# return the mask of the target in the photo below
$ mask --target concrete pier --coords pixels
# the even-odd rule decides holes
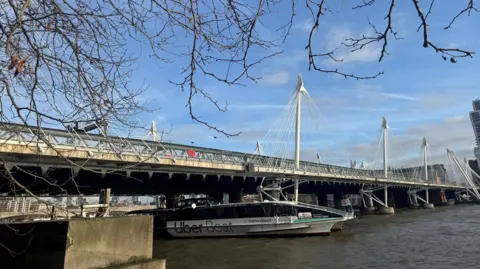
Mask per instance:
[[[380,214],[394,214],[395,212],[394,208],[392,207],[388,207],[382,206],[381,208],[380,206],[379,213]]]
[[[421,207],[421,205],[417,203],[415,204],[411,204],[411,202],[408,206],[409,209],[420,209]]]
[[[116,266],[120,268],[162,268],[160,267],[148,267],[160,263],[152,260],[153,246],[153,218],[149,216],[131,216],[127,217],[102,218],[94,219],[71,219],[67,221],[43,221],[0,224],[0,234],[4,245],[12,252],[0,247],[0,268],[21,268],[38,269],[42,268],[63,269],[85,269],[102,268]]]
[[[425,203],[421,206],[425,209],[434,209],[434,204],[430,203]]]

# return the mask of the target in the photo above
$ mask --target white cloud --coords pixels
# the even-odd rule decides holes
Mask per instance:
[[[411,18],[410,14],[406,12],[395,12],[392,17],[394,30],[397,34],[397,37],[401,38],[405,38],[409,33],[409,22],[414,21]]]
[[[259,79],[259,84],[264,85],[282,85],[288,83],[289,79],[289,73],[288,73],[284,71],[278,71],[280,72],[263,75],[262,77],[260,81]]]
[[[380,46],[376,43],[372,43],[359,50],[353,51],[353,49],[345,46],[341,43],[345,43],[348,38],[359,37],[363,35],[354,34],[352,30],[344,26],[333,26],[327,34],[326,39],[327,41],[325,45],[327,50],[331,51],[336,49],[334,56],[337,59],[342,61],[340,62],[336,62],[330,59],[324,61],[324,63],[328,65],[348,63],[349,62],[370,62],[378,60],[379,55],[381,50]],[[367,36],[372,33],[363,33]]]
[[[459,116],[454,116],[445,118],[445,121],[448,122],[459,122],[464,121],[467,117],[464,115],[457,115]]]
[[[278,72],[278,70],[294,72],[298,72],[298,65],[301,63],[308,63],[308,53],[303,50],[295,50],[290,53],[286,53],[279,55],[267,62],[269,63],[263,66],[262,71],[264,73],[274,73]]]
[[[382,95],[389,98],[394,99],[409,100],[414,101],[418,101],[422,100],[420,98],[406,95],[391,93],[386,93],[384,92],[380,94]]]
[[[282,109],[286,107],[286,105],[282,104],[247,104],[245,105],[230,105],[229,104],[228,109],[235,110],[255,110],[274,109]]]
[[[373,112],[392,112],[397,110],[397,109],[390,107],[371,107],[353,106],[347,106],[349,107],[345,107],[341,108],[344,109],[348,111],[356,111]]]
[[[464,107],[464,103],[467,102],[471,104],[471,100],[473,100],[472,92],[470,90],[466,90],[453,87],[442,91],[437,91],[430,93],[425,94],[421,97],[423,101],[422,102],[425,108],[432,109],[445,109],[460,105],[460,106]]]
[[[343,60],[341,63],[354,62],[370,62],[378,60],[379,55],[380,51],[380,48],[372,45],[373,46],[367,46],[360,50],[354,51],[350,51],[339,54],[339,58]]]
[[[389,99],[401,100],[410,101],[421,101],[422,98],[411,95],[404,94],[391,92],[385,92],[382,86],[378,85],[370,84],[359,84],[356,88],[344,90],[341,90],[342,94],[342,98],[346,100],[351,100],[351,97],[354,97],[362,101],[364,107],[372,108],[376,108],[380,104],[385,101]]]
[[[313,21],[310,17],[309,19],[305,19],[300,21],[296,21],[298,22],[294,24],[293,28],[295,29],[299,29],[305,31],[311,31],[311,30],[313,26]]]

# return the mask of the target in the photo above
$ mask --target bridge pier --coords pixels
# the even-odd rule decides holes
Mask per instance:
[[[362,214],[366,214],[366,215],[375,213],[375,208],[373,202],[374,200],[379,205],[378,212],[380,214],[394,214],[395,212],[394,208],[395,204],[393,193],[389,196],[388,189],[388,185],[378,186],[375,187],[371,186],[367,187],[363,186],[360,192],[362,199],[364,207],[363,206]],[[383,201],[373,193],[380,190],[384,191],[383,192]],[[387,206],[391,203],[392,207]]]
[[[418,202],[417,196],[415,195],[411,195],[413,194],[408,193],[409,199],[409,206],[407,206],[411,209],[419,209],[421,206]]]
[[[430,190],[430,201],[436,206],[451,206],[455,205],[456,201],[455,191],[451,190],[439,189],[435,189],[437,190]]]
[[[388,185],[384,185],[383,189],[384,197],[384,204],[380,207],[379,212],[381,214],[394,214],[395,212],[394,207],[389,207],[388,204]]]
[[[430,198],[429,200],[430,196],[429,189],[427,188],[425,188],[425,203],[421,206],[425,209],[432,209],[434,208],[434,204],[432,203],[430,203]]]
[[[420,189],[410,189],[407,191],[411,202],[409,208],[413,209],[417,209],[421,207],[418,201],[419,199],[422,203],[423,202],[421,206],[422,208],[427,209],[432,209],[434,208],[434,204],[430,202],[430,190],[427,188],[424,188]],[[420,192],[424,192],[424,197],[421,197],[418,193]]]
[[[452,206],[456,204],[456,202],[455,191],[451,190],[446,190],[444,191],[445,195],[446,205],[448,206]]]
[[[365,193],[361,192],[360,193],[360,194],[362,198],[363,207],[361,209],[361,214],[364,215],[371,215],[376,214],[376,209],[374,205],[373,199],[371,195],[366,195]]]
[[[407,193],[409,201],[408,208],[413,209],[419,209],[421,206],[418,201],[417,194],[416,196],[416,192],[414,189],[413,191],[409,189],[408,191],[407,189]]]

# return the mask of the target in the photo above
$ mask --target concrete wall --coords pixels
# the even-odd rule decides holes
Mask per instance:
[[[98,219],[72,219],[68,221],[40,221],[36,222],[0,224],[0,243],[6,246],[16,254],[12,256],[10,252],[4,248],[0,247],[0,268],[59,269],[88,269],[108,267],[113,265],[133,262],[152,258],[153,238],[153,218],[149,216],[128,216],[121,217]]]
[[[153,219],[149,216],[137,216],[133,217],[126,217],[108,218],[93,220],[76,219],[69,222],[69,230],[67,242],[67,250],[65,258],[65,268],[77,269],[102,267],[139,260],[152,258],[153,248]]]
[[[0,247],[0,268],[13,268],[24,269],[22,268],[39,269],[47,268],[56,269],[62,269],[64,264],[65,250],[68,227],[68,223],[64,221],[60,222],[44,221],[39,222],[33,222],[2,224],[0,222],[0,243],[7,248]]]

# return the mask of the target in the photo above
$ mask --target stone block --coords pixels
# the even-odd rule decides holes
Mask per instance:
[[[16,223],[0,223],[0,242],[10,249],[0,248],[0,268],[59,269],[90,269],[148,260],[152,258],[153,248],[153,218],[149,216],[128,216],[122,217],[91,219],[74,219],[59,221],[43,221]]]

